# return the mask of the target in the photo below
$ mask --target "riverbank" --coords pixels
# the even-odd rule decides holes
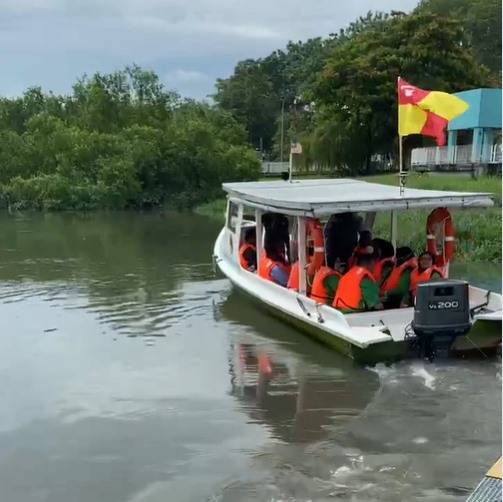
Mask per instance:
[[[502,258],[502,244],[501,235],[502,223],[501,202],[502,178],[488,178],[474,179],[448,175],[412,175],[407,178],[407,187],[415,188],[475,192],[486,192],[493,193],[495,197],[495,207],[485,210],[477,210],[463,211],[453,214],[453,218],[456,230],[456,259],[465,262],[500,262]],[[429,211],[419,210],[412,210],[399,213],[398,220],[399,244],[406,245],[417,251],[424,249],[425,245],[425,224]],[[225,215],[226,200],[221,198],[198,207],[196,211],[200,214],[223,219]],[[383,238],[389,238],[389,219],[387,214],[378,214],[375,223],[374,234]],[[365,181],[387,184],[397,184],[397,178],[396,174],[365,177]]]

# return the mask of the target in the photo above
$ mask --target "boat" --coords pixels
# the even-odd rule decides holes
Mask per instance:
[[[501,484],[502,476],[502,458],[500,457],[487,473],[467,499],[466,502],[499,502],[502,498],[502,488]]]
[[[376,215],[383,212],[389,214],[391,243],[396,251],[397,237],[397,216],[399,212],[412,210],[453,211],[489,208],[494,205],[492,194],[415,189],[402,186],[392,186],[352,179],[304,180],[223,183],[223,189],[227,194],[226,221],[215,242],[213,256],[215,264],[237,289],[262,308],[345,355],[363,363],[392,362],[412,356],[426,356],[431,361],[440,350],[454,356],[476,352],[488,356],[501,349],[502,296],[498,293],[469,285],[461,281],[446,280],[444,291],[461,291],[466,284],[467,298],[465,306],[459,298],[435,302],[431,299],[421,315],[426,318],[426,324],[448,318],[453,315],[466,314],[467,318],[464,329],[446,325],[432,326],[424,333],[414,327],[420,314],[416,299],[415,306],[354,313],[343,313],[339,310],[311,299],[306,293],[307,286],[305,265],[308,259],[306,255],[307,229],[313,221],[323,223],[335,214],[348,213],[360,215],[365,229],[372,231]],[[264,217],[267,213],[288,217],[290,237],[298,251],[299,286],[298,291],[282,287],[240,266],[239,249],[248,228],[255,227],[257,239],[256,247],[258,268],[263,255]],[[451,256],[447,261],[444,256],[444,275],[448,278]],[[453,236],[444,237],[444,247],[452,246]],[[437,290],[424,293],[437,295]],[[432,309],[442,309],[434,315]]]

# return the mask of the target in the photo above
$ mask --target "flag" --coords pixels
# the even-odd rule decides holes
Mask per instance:
[[[293,154],[302,154],[302,145],[299,143],[291,143],[291,148],[290,153]]]
[[[399,106],[398,127],[400,136],[406,136],[412,134],[420,134],[436,138],[437,145],[442,147],[445,143],[445,130],[447,125],[451,120],[465,112],[470,107],[466,102],[455,96],[444,92],[434,91],[426,91],[411,85],[399,77],[398,82],[398,100]]]

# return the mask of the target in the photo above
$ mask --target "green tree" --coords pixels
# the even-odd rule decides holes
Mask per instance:
[[[237,64],[234,74],[230,78],[217,80],[214,98],[221,108],[232,113],[236,120],[244,126],[248,133],[250,142],[255,148],[259,148],[261,144],[266,149],[270,148],[275,125],[275,120],[280,107],[279,99],[274,90],[273,81],[260,64],[252,60],[247,60]]]
[[[467,40],[471,43],[477,61],[489,68],[493,74],[499,76],[499,85],[501,85],[502,31],[502,0],[423,0],[417,10],[458,18],[467,36]]]
[[[247,60],[238,63],[232,76],[227,79],[217,81],[216,102],[223,108],[232,112],[238,121],[246,127],[251,141],[256,148],[260,148],[260,137],[264,149],[272,151],[273,156],[279,159],[281,150],[286,151],[291,140],[305,132],[304,128],[312,121],[305,114],[301,114],[295,104],[297,100],[302,100],[318,75],[323,70],[331,48],[355,37],[368,28],[384,22],[389,18],[386,14],[369,12],[366,16],[361,17],[347,27],[325,39],[318,37],[296,42],[290,41],[284,50],[276,50],[267,57],[256,60]]]
[[[255,152],[249,148],[244,128],[225,110],[188,100],[182,101],[175,93],[165,92],[156,75],[134,66],[109,75],[97,74],[90,78],[84,77],[76,83],[71,96],[56,96],[44,93],[38,88],[29,89],[21,98],[0,100],[0,169],[0,200],[11,207],[45,209],[78,209],[139,207],[161,205],[188,207],[220,195],[221,182],[233,179],[256,179],[259,174],[259,163]]]
[[[415,85],[427,89],[453,92],[483,85],[487,82],[487,74],[476,62],[467,42],[463,28],[456,20],[426,12],[418,12],[411,15],[398,13],[363,30],[357,35],[333,48],[324,70],[313,87],[311,96],[318,109],[318,129],[313,134],[314,142],[312,156],[325,159],[338,157],[343,165],[355,172],[370,172],[372,155],[392,153],[395,149],[397,132],[397,103],[396,99],[397,77],[401,76]],[[332,141],[326,141],[327,131],[340,136]],[[336,154],[323,148],[338,149]]]

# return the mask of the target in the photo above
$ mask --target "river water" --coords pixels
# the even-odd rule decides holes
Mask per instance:
[[[194,215],[118,214],[82,215],[0,215],[0,306],[1,310],[0,363],[0,499],[4,502],[43,502],[358,501],[461,501],[501,453],[501,361],[409,362],[370,370],[358,367],[257,310],[231,288],[229,281],[214,275],[211,263],[212,245],[221,225],[210,219]],[[457,267],[456,274],[501,291],[501,267],[487,265],[479,267]]]

